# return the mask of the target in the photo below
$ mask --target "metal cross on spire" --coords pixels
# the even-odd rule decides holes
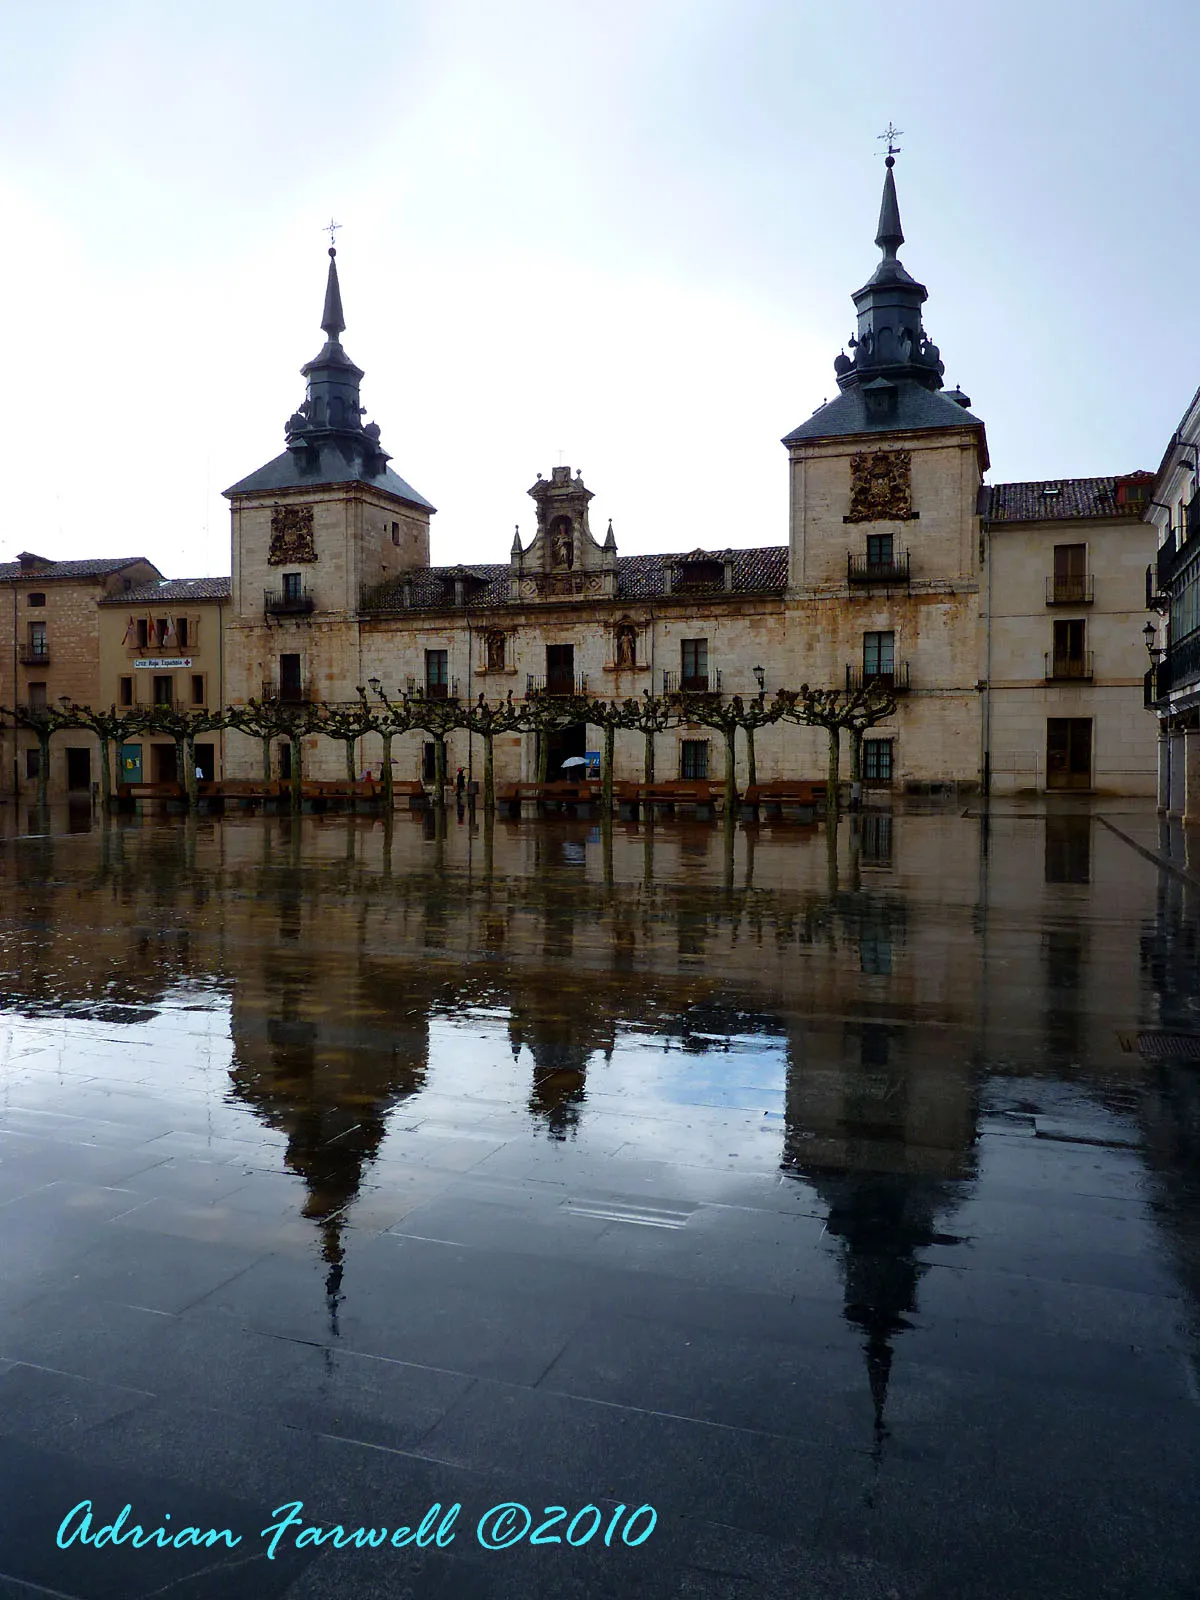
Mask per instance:
[[[896,129],[890,120],[888,126],[877,138],[881,140],[886,140],[888,148],[886,154],[891,165],[891,158],[900,152],[900,147],[894,145],[894,139],[902,135],[903,130]]]
[[[330,222],[323,227],[321,231],[327,231],[330,236],[330,244],[331,250],[335,245],[335,232],[340,229],[342,225],[337,223],[331,218]]]

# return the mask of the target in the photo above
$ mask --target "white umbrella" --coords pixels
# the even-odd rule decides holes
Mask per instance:
[[[588,763],[586,757],[572,757],[564,761],[561,765],[563,770],[581,766],[587,767]]]

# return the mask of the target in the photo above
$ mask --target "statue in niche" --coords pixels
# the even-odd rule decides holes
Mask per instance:
[[[505,668],[505,633],[494,630],[487,635],[487,671],[492,672],[503,672]]]
[[[274,566],[295,563],[312,563],[318,560],[314,542],[314,513],[312,505],[275,505],[272,510],[268,564]]]
[[[574,554],[572,532],[570,522],[564,518],[555,523],[551,536],[551,547],[552,561],[555,566],[570,569],[573,565]]]
[[[618,670],[636,668],[637,630],[634,624],[620,624],[616,631],[616,666]]]

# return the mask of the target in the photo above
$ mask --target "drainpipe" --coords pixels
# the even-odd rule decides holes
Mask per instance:
[[[467,688],[466,705],[468,713],[473,702],[472,685],[473,653],[473,642],[471,621],[468,607],[466,616],[468,649],[467,672],[466,678]],[[468,729],[468,766],[467,775],[469,784],[473,779],[473,733]]]
[[[18,624],[17,586],[15,579],[11,582],[13,615],[12,624],[12,684],[14,709],[18,699],[17,682],[18,656],[17,634]],[[19,741],[18,737],[19,725],[14,716],[13,725],[13,794],[15,807],[19,799]]]
[[[225,708],[223,632],[223,613],[221,600],[217,598],[218,651],[218,706],[223,712]],[[220,769],[219,776],[222,782],[225,777],[225,744],[226,730],[223,725],[219,732]]]

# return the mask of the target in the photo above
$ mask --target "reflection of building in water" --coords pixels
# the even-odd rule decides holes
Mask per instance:
[[[552,989],[532,984],[518,986],[510,997],[509,1034],[514,1060],[518,1059],[522,1046],[528,1047],[533,1059],[532,1085],[528,1106],[532,1115],[544,1124],[551,1139],[564,1140],[577,1131],[586,1095],[587,1066],[594,1056],[602,1051],[606,1063],[611,1060],[615,1042],[614,1010],[595,994],[595,984],[577,985],[564,975],[563,981]]]
[[[964,1183],[974,1177],[975,1099],[968,1068],[955,1075],[945,1062],[909,1050],[909,1030],[903,1026],[866,1022],[839,1026],[819,1024],[790,1039],[782,1171],[808,1183],[828,1206],[827,1231],[839,1244],[846,1320],[862,1332],[878,1449],[886,1435],[885,1406],[897,1335],[912,1326],[923,1268],[918,1252],[938,1243],[954,1242],[938,1221],[963,1198]]]
[[[423,1088],[428,1066],[428,1001],[395,984],[394,975],[362,959],[332,992],[328,967],[314,954],[269,949],[254,970],[241,973],[232,1008],[233,1063],[231,1069],[232,1092],[267,1124],[286,1133],[285,1168],[303,1179],[308,1194],[301,1214],[319,1225],[331,1330],[336,1335],[344,1262],[343,1230],[366,1169],[379,1153],[391,1109]]]
[[[1092,818],[1087,814],[1068,814],[1056,815],[1052,813],[1045,817],[1045,858],[1044,875],[1046,884],[1088,884],[1091,877],[1091,840]]]

